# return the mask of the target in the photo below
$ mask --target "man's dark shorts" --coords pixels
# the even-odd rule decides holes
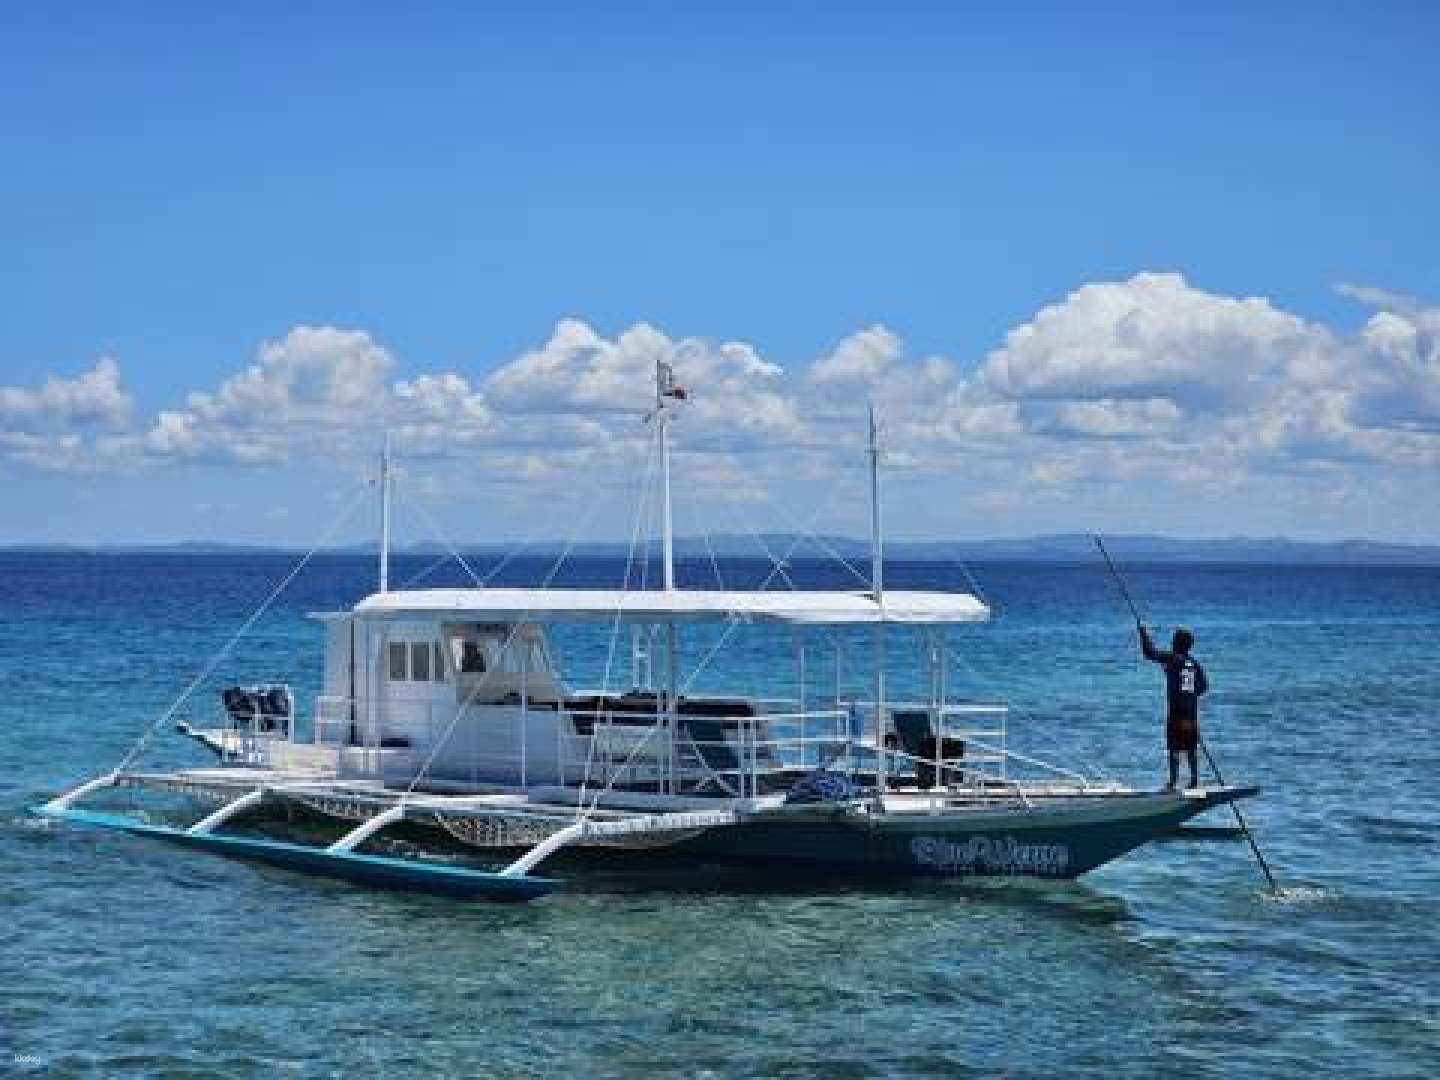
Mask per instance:
[[[1167,721],[1166,738],[1168,753],[1191,753],[1197,751],[1198,741],[1198,724],[1193,721],[1173,718]]]

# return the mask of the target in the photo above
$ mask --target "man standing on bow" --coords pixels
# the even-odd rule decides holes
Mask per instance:
[[[1182,751],[1187,755],[1191,788],[1199,786],[1197,753],[1199,740],[1198,711],[1199,698],[1207,692],[1208,684],[1204,670],[1190,654],[1194,641],[1193,635],[1188,629],[1178,628],[1174,631],[1171,650],[1158,649],[1154,644],[1147,629],[1137,621],[1143,654],[1149,660],[1161,665],[1165,669],[1167,688],[1167,714],[1166,735],[1169,764],[1169,780],[1166,790],[1174,790],[1177,784],[1179,756]]]

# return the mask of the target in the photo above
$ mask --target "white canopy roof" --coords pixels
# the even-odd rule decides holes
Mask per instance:
[[[792,592],[646,591],[499,588],[495,589],[445,589],[386,592],[371,595],[355,607],[356,614],[404,617],[424,616],[499,622],[522,620],[567,622],[608,621],[618,617],[627,622],[706,622],[736,618],[743,621],[790,624],[859,624],[881,622],[927,624],[952,624],[987,620],[990,609],[969,593],[886,591],[882,608],[869,593],[829,591]]]

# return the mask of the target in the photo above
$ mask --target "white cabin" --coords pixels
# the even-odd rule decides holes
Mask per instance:
[[[971,595],[894,591],[879,605],[869,593],[448,589],[376,593],[348,612],[317,614],[327,627],[324,687],[315,710],[314,744],[334,748],[339,773],[428,788],[596,784],[674,795],[758,795],[768,772],[780,783],[788,766],[812,767],[855,736],[853,711],[846,709],[779,711],[791,706],[752,698],[684,696],[672,688],[579,694],[567,687],[556,667],[541,620],[672,627],[678,623],[736,621],[797,625],[875,623],[944,624],[984,620],[989,610]],[[930,727],[945,726],[937,713]]]

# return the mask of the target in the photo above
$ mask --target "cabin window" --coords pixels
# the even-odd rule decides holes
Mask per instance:
[[[435,682],[445,682],[445,669],[443,651],[440,641],[431,642],[432,660],[432,677]]]
[[[431,649],[431,642],[415,642],[410,645],[411,657],[411,678],[415,681],[429,681],[431,677],[430,671]]]
[[[407,679],[407,667],[408,645],[403,642],[390,642],[389,647],[389,677],[391,681],[403,681]]]
[[[464,673],[484,673],[486,669],[485,657],[480,642],[468,639],[461,642],[461,652],[459,670]]]

